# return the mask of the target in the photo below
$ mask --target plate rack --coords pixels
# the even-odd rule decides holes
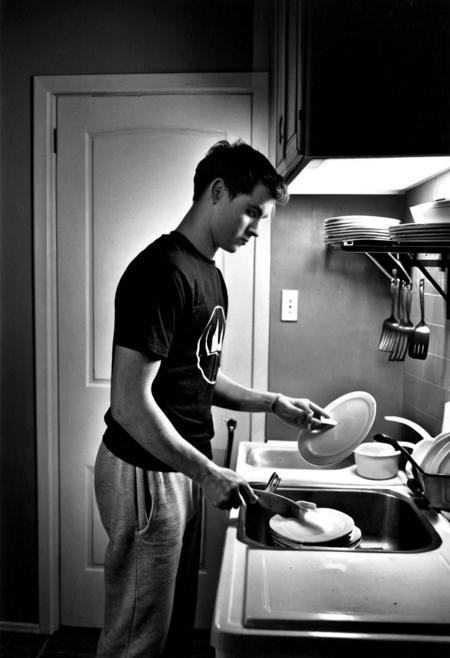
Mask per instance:
[[[406,275],[410,281],[408,269],[416,266],[446,302],[446,318],[450,320],[450,304],[448,295],[450,274],[450,242],[416,242],[412,243],[388,241],[368,240],[354,240],[340,243],[341,250],[358,253],[363,253],[390,279],[391,275],[376,258],[382,254],[387,254]],[[446,291],[443,290],[439,284],[428,270],[429,267],[437,267],[446,272]],[[431,254],[438,254],[439,258],[426,258]]]

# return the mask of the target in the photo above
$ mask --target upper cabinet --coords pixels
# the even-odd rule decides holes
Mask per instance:
[[[274,96],[273,138],[277,169],[290,181],[311,158],[450,155],[450,2],[446,0],[320,0],[275,0]]]
[[[304,3],[300,0],[279,0],[276,4],[275,57],[275,105],[276,111],[275,140],[275,153],[277,170],[285,176],[291,169],[299,164],[304,156],[303,103],[303,72],[305,16],[303,11]]]

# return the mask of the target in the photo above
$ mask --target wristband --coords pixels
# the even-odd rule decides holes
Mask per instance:
[[[272,413],[276,413],[275,411],[275,407],[279,399],[282,395],[283,394],[276,394],[276,395],[272,402],[270,406],[270,412]]]

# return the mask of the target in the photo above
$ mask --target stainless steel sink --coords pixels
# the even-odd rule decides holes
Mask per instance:
[[[362,532],[362,539],[355,551],[378,552],[422,552],[437,548],[441,543],[440,537],[423,513],[412,500],[398,493],[376,490],[353,489],[285,488],[280,487],[277,492],[294,500],[308,500],[320,507],[334,508],[350,515]],[[270,535],[269,526],[270,514],[256,503],[241,509],[238,522],[238,539],[256,548],[268,548],[276,550],[289,550],[274,545]],[[309,547],[301,550],[351,550],[347,548],[330,547]]]
[[[303,459],[297,449],[287,448],[278,448],[270,446],[264,446],[250,449],[247,455],[246,463],[251,466],[263,468],[283,469],[339,469],[344,468],[354,463],[353,456],[341,461],[334,465],[326,467],[318,467],[310,464]]]

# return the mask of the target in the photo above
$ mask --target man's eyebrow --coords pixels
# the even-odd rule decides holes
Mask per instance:
[[[249,203],[249,207],[259,215],[259,217],[261,217],[263,213],[260,207],[256,204]]]

